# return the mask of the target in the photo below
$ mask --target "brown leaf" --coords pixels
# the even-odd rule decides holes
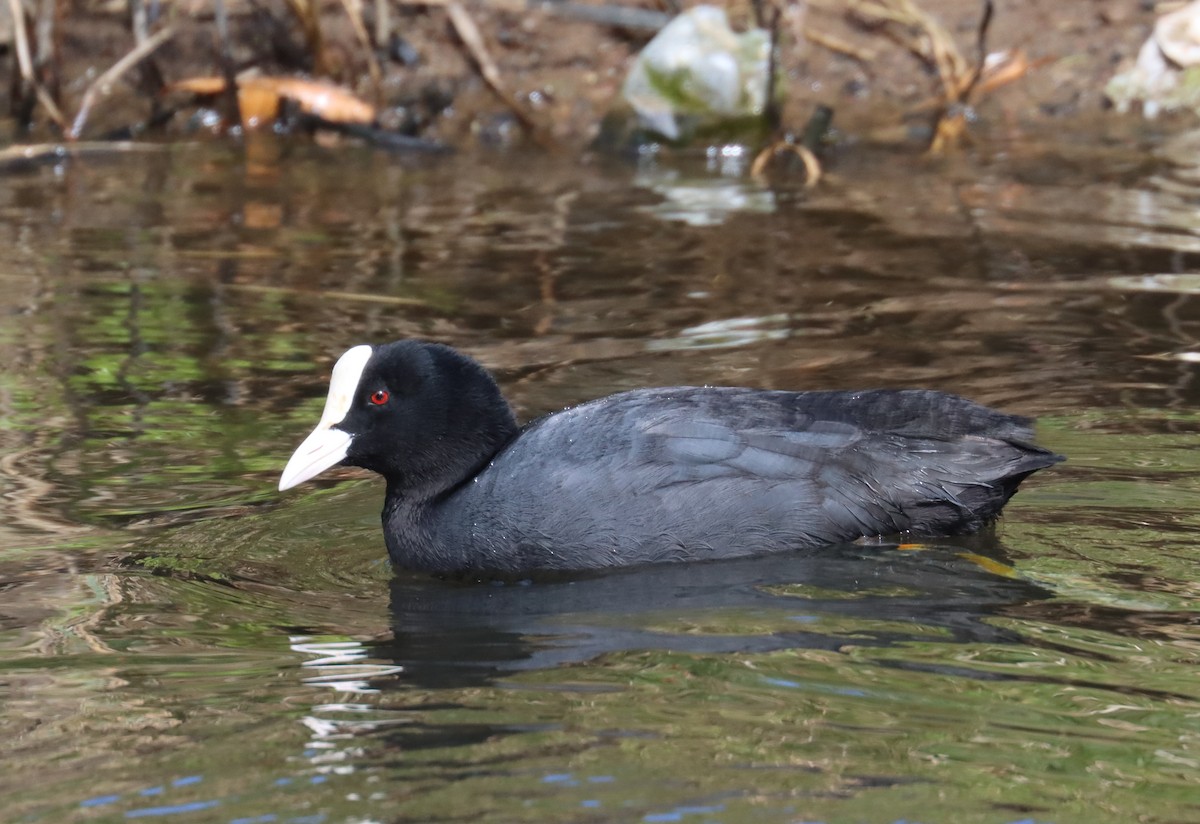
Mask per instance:
[[[244,128],[249,130],[261,127],[274,121],[278,116],[282,99],[297,103],[301,111],[334,123],[370,124],[376,120],[376,108],[344,88],[324,82],[297,78],[250,75],[237,79],[238,101]],[[213,76],[188,78],[169,85],[166,90],[170,92],[185,92],[201,97],[214,97],[224,92],[226,85],[224,77]]]
[[[251,87],[264,87],[272,89],[279,97],[296,102],[303,111],[334,123],[349,123],[370,124],[376,119],[376,108],[346,89],[325,82],[293,78],[251,77],[239,81],[239,94]]]

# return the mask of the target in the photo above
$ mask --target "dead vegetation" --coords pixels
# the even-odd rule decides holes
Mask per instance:
[[[149,5],[139,0],[75,7],[62,0],[6,0],[12,18],[8,107],[14,134],[37,140],[123,139],[160,131],[176,133],[199,108],[216,114],[200,120],[210,132],[299,125],[309,129],[347,131],[387,146],[389,134],[408,138],[395,145],[426,148],[487,136],[508,118],[525,138],[549,150],[586,143],[618,88],[629,59],[670,16],[668,0],[646,0],[651,5],[582,4],[558,0],[272,0],[224,0]],[[1047,62],[1014,45],[989,53],[989,38],[996,13],[992,0],[971,4],[977,15],[972,38],[956,37],[925,0],[762,0],[751,6],[729,5],[733,18],[771,26],[777,75],[793,77],[812,66],[814,53],[826,52],[871,68],[890,53],[907,53],[912,84],[926,86],[925,98],[907,106],[906,114],[931,121],[929,149],[942,152],[967,138],[972,107]],[[773,113],[779,134],[758,166],[759,173],[779,152],[800,157],[810,180],[817,179],[816,146],[789,137],[810,114],[792,103]],[[105,65],[85,51],[90,35],[114,55]],[[473,83],[492,95],[491,108],[474,94]],[[463,111],[477,119],[463,127]],[[495,132],[511,141],[512,130]]]
[[[912,0],[852,0],[848,13],[864,28],[898,43],[935,73],[940,87],[933,97],[919,108],[933,112],[934,120],[930,152],[939,153],[959,144],[967,136],[968,110],[989,93],[1024,76],[1033,67],[1021,49],[989,54],[987,45],[988,35],[995,11],[993,0],[982,0],[972,57],[967,57],[943,25]]]

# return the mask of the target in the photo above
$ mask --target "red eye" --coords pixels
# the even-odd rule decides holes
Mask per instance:
[[[389,399],[389,393],[385,390],[378,390],[373,392],[369,398],[370,403],[377,405],[384,405]]]

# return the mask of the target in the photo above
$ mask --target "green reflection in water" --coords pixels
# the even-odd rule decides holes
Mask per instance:
[[[1043,290],[1037,242],[951,228],[942,214],[928,236],[889,223],[940,186],[901,164],[906,208],[870,213],[861,192],[779,193],[774,211],[703,230],[655,222],[635,208],[648,197],[580,169],[532,175],[478,168],[408,171],[367,155],[296,158],[291,175],[253,177],[239,156],[178,152],[133,174],[91,176],[88,190],[14,182],[36,209],[7,203],[3,297],[0,438],[8,456],[0,517],[0,669],[6,689],[0,727],[6,816],[29,821],[110,820],[175,804],[174,819],[323,816],[330,820],[546,820],[895,821],[1174,821],[1195,819],[1200,746],[1196,682],[1197,417],[1175,365],[1133,359],[1140,347],[1188,343],[1159,313],[1120,315],[1125,298]],[[960,552],[961,571],[1045,589],[969,614],[976,636],[904,610],[925,593],[912,579],[801,580],[763,588],[784,604],[551,617],[509,633],[482,622],[463,637],[442,626],[392,626],[375,480],[275,493],[278,468],[319,414],[330,359],[353,342],[428,334],[470,348],[499,370],[524,415],[631,385],[716,382],[792,387],[931,384],[1043,415],[1042,437],[1072,460],[1030,483],[975,560]],[[732,319],[766,318],[770,334],[729,336],[714,350],[668,345]],[[521,654],[586,650],[580,628],[632,639],[589,654],[517,667]],[[1156,255],[1118,246],[1087,256],[1058,248],[1068,272],[1108,258],[1147,268]],[[685,641],[732,637],[731,652],[683,652]],[[779,649],[736,648],[791,632],[811,634]]]

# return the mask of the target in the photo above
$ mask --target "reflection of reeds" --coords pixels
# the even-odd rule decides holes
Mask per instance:
[[[44,421],[46,427],[33,435],[34,443],[26,448],[13,450],[0,457],[0,480],[4,481],[5,520],[21,529],[53,535],[56,539],[84,531],[84,527],[69,523],[54,515],[49,503],[61,497],[61,492],[44,477],[46,471],[45,458],[50,450],[45,448],[57,433],[53,421]],[[13,542],[19,545],[22,539],[13,537]]]
[[[125,600],[121,578],[110,574],[88,575],[88,589],[96,599],[82,606],[86,611],[81,614],[73,614],[61,623],[49,621],[41,626],[42,638],[39,648],[43,655],[63,654],[71,638],[76,638],[93,652],[101,654],[113,654],[117,651],[97,634],[108,617],[113,606]],[[78,582],[81,578],[71,575],[67,580]]]

